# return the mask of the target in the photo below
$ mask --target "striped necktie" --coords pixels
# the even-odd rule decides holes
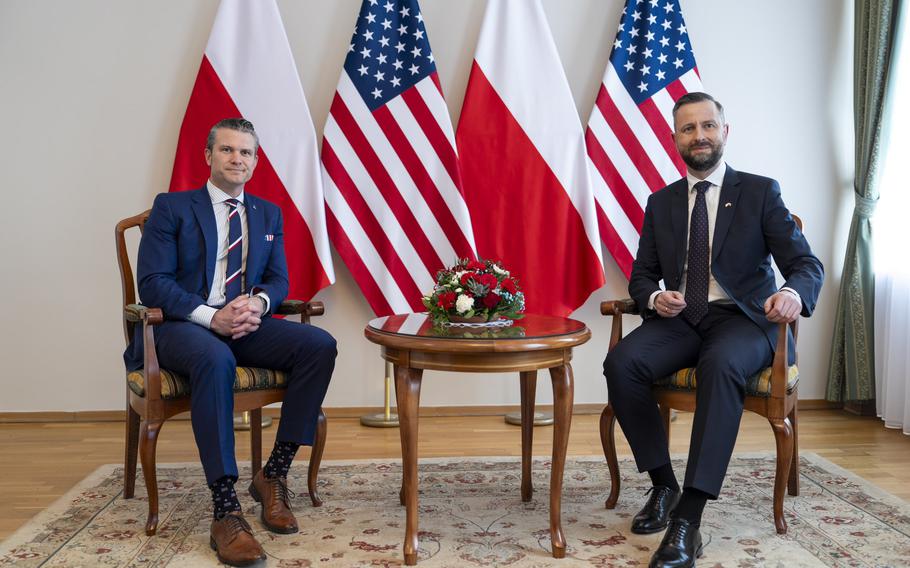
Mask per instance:
[[[691,216],[689,234],[688,259],[685,296],[686,306],[682,314],[687,321],[695,327],[708,312],[709,262],[708,216],[705,193],[712,183],[705,181],[700,181],[693,186],[696,191],[696,198]]]
[[[240,203],[237,199],[232,198],[225,201],[231,209],[228,218],[229,222],[228,239],[227,266],[225,278],[225,303],[228,303],[237,297],[242,293],[242,283],[243,277],[242,270],[243,238],[239,207]]]

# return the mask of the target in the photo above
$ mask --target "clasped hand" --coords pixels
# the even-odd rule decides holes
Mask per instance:
[[[229,336],[235,340],[255,332],[260,327],[263,307],[263,302],[257,298],[251,298],[243,295],[236,298],[215,313],[211,322],[211,329],[222,336]]]

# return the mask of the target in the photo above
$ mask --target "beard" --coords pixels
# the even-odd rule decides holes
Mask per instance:
[[[723,156],[723,145],[710,142],[705,142],[700,144],[694,144],[683,150],[680,150],[680,154],[687,166],[695,171],[704,171],[714,168]],[[693,150],[699,148],[708,147],[712,150],[705,154],[693,154]]]

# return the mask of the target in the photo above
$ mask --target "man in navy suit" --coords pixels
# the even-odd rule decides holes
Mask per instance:
[[[275,446],[265,467],[253,478],[249,491],[262,505],[262,521],[272,532],[293,533],[299,529],[290,507],[287,473],[299,445],[313,444],[318,416],[335,365],[336,342],[328,333],[315,327],[268,317],[287,295],[288,279],[280,208],[243,190],[258,162],[258,138],[250,121],[226,118],[211,128],[204,155],[211,172],[206,186],[196,190],[158,195],[144,229],[138,253],[138,289],[143,304],[163,308],[166,321],[156,328],[156,345],[160,366],[188,377],[191,384],[191,418],[195,439],[215,505],[210,540],[222,562],[243,567],[266,558],[243,515],[234,487],[238,474],[234,451],[233,414],[233,387],[237,365],[285,370],[288,377]],[[142,367],[142,342],[134,340],[124,356],[130,369]]]
[[[782,201],[779,185],[772,179],[733,170],[721,160],[728,133],[721,104],[705,93],[689,93],[680,98],[673,108],[675,144],[687,167],[687,176],[648,197],[638,251],[629,282],[630,293],[644,316],[644,322],[611,350],[603,364],[611,402],[640,470],[649,472],[653,485],[650,498],[633,520],[632,531],[644,535],[669,528],[650,562],[652,567],[693,566],[702,546],[698,528],[706,501],[718,496],[735,443],[744,402],[745,380],[770,364],[779,324],[813,313],[823,279],[823,268]],[[653,381],[687,366],[697,368],[697,402],[685,479],[681,491],[672,468],[664,428],[651,389]],[[786,281],[778,289],[771,265],[772,256]],[[794,357],[791,336],[789,357]]]

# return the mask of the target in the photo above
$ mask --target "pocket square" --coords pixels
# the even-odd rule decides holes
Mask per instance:
[[[269,242],[273,241],[274,239],[274,235],[272,234],[266,234],[265,236],[265,240]]]

